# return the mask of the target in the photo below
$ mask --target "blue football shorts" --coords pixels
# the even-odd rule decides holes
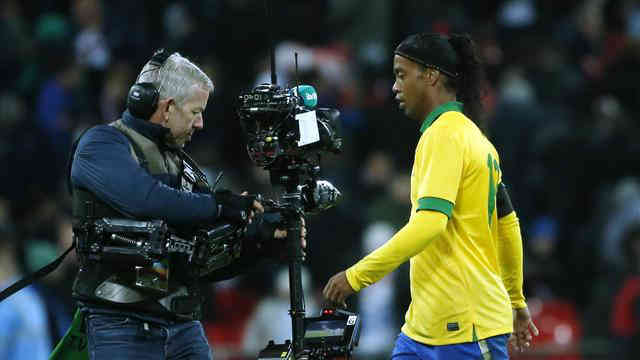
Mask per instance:
[[[459,359],[466,360],[509,360],[507,345],[509,334],[500,335],[473,342],[435,346],[420,343],[410,338],[401,332],[398,336],[395,345],[392,355],[392,360],[455,360]]]

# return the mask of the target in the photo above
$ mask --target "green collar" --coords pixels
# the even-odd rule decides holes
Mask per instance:
[[[429,114],[424,120],[420,129],[420,132],[424,132],[440,115],[446,112],[451,111],[463,112],[463,103],[456,101],[450,101],[440,105]]]

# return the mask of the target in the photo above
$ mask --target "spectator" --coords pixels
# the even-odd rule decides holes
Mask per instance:
[[[48,359],[49,353],[52,349],[52,343],[47,330],[48,326],[45,304],[33,288],[26,288],[0,303],[0,317],[2,321],[0,325],[0,359],[5,360],[19,359],[40,360]],[[17,241],[13,233],[6,201],[0,198],[0,292],[22,277],[17,262]]]

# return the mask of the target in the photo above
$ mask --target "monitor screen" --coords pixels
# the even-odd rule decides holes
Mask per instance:
[[[323,321],[306,322],[305,338],[309,339],[312,338],[335,337],[343,336],[345,325],[344,320],[321,320]]]

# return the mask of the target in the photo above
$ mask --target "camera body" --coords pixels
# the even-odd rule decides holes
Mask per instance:
[[[272,185],[284,185],[288,190],[302,193],[305,213],[316,213],[331,207],[337,203],[341,194],[330,182],[318,179],[320,172],[320,157],[323,152],[339,154],[342,149],[342,139],[340,133],[339,111],[331,108],[317,108],[317,93],[311,85],[301,85],[291,88],[285,88],[272,84],[262,84],[249,91],[238,96],[239,104],[237,111],[247,138],[247,151],[251,160],[257,165],[269,171]]]
[[[261,84],[249,92],[239,95],[239,104],[237,111],[244,129],[247,135],[247,149],[250,157],[258,166],[262,166],[269,170],[286,170],[286,164],[290,162],[302,162],[322,152],[340,153],[342,148],[342,140],[340,136],[339,111],[331,108],[316,108],[317,100],[317,95],[313,87],[306,85],[290,88],[285,88],[272,84]]]

